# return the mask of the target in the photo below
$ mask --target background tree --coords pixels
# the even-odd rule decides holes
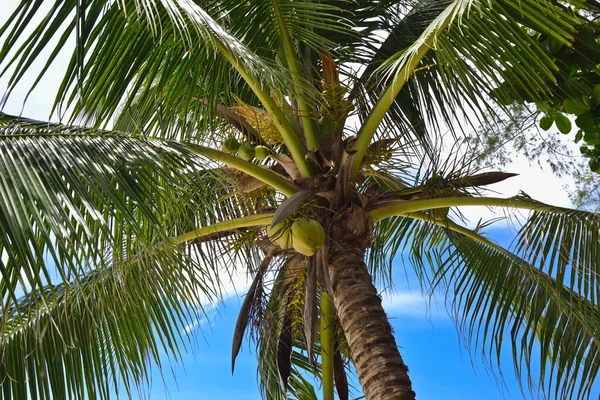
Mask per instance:
[[[509,337],[514,345],[515,367],[529,369],[537,345],[542,357],[539,389],[558,398],[587,397],[598,372],[598,215],[545,205],[523,195],[508,199],[480,196],[481,187],[511,177],[504,173],[478,173],[459,158],[443,161],[436,147],[436,132],[445,125],[460,133],[454,122],[468,114],[483,116],[491,97],[505,103],[522,92],[539,103],[552,96],[561,70],[526,29],[537,31],[569,49],[575,46],[577,30],[591,25],[588,12],[597,6],[535,0],[511,1],[252,1],[56,1],[30,34],[24,33],[42,4],[24,0],[0,32],[4,40],[0,60],[11,75],[8,94],[47,47],[53,49],[38,79],[73,35],[77,45],[56,99],[56,111],[78,127],[2,115],[0,232],[2,320],[0,372],[4,397],[108,397],[121,378],[127,390],[147,379],[149,357],[157,362],[160,346],[177,358],[185,325],[199,317],[202,295],[218,296],[217,269],[243,262],[255,277],[234,331],[233,362],[249,324],[258,343],[261,387],[268,398],[310,397],[314,391],[300,371],[313,369],[323,380],[324,399],[348,396],[343,363],[351,359],[367,399],[413,399],[415,395],[372,280],[389,275],[390,261],[399,249],[408,248],[424,287],[443,287],[456,311],[458,326],[495,355]],[[509,251],[488,240],[478,229],[468,230],[450,209],[461,206],[507,207],[533,211]],[[355,117],[359,128],[354,132],[347,121]]]
[[[580,153],[579,147],[588,148],[583,146],[579,146],[573,142],[573,136],[566,136],[555,128],[545,131],[539,128],[539,120],[544,117],[539,111],[530,105],[516,104],[510,107],[510,114],[503,113],[499,109],[499,114],[494,116],[490,115],[489,121],[483,124],[474,132],[465,137],[466,145],[470,150],[477,165],[483,168],[510,168],[510,164],[521,157],[529,162],[549,171],[558,177],[567,180],[563,187],[575,207],[596,212],[600,209],[600,175],[589,168],[590,159]]]

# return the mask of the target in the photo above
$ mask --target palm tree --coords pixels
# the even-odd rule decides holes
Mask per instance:
[[[484,196],[481,188],[512,176],[500,172],[479,173],[470,168],[469,157],[442,156],[438,132],[447,129],[459,136],[458,119],[475,121],[495,103],[514,99],[541,102],[554,95],[558,62],[543,47],[549,38],[572,50],[580,28],[594,26],[597,3],[541,0],[385,0],[268,0],[245,2],[226,0],[77,0],[46,2],[22,1],[0,32],[4,40],[0,60],[10,78],[7,96],[37,59],[46,59],[38,80],[73,37],[77,45],[56,97],[55,109],[68,124],[49,123],[1,114],[0,159],[0,287],[2,303],[0,373],[4,398],[108,398],[121,381],[128,392],[147,381],[150,359],[160,364],[160,348],[177,358],[188,335],[184,327],[201,317],[206,299],[219,298],[219,270],[246,269],[254,278],[234,330],[233,363],[247,329],[257,342],[262,392],[269,398],[305,397],[315,393],[301,371],[315,371],[323,381],[323,399],[348,398],[345,365],[351,360],[367,399],[415,399],[415,394],[373,282],[387,279],[395,253],[407,248],[424,288],[445,290],[459,327],[488,353],[499,354],[504,342],[511,341],[517,368],[523,368],[531,386],[557,398],[587,397],[600,367],[598,214],[544,205],[523,194],[510,198]],[[529,211],[509,251],[485,237],[482,228],[466,229],[456,206],[499,207]],[[531,361],[541,355],[540,380],[532,381]]]

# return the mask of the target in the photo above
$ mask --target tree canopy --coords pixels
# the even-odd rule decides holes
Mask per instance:
[[[444,291],[459,329],[485,354],[497,357],[510,341],[516,373],[527,378],[530,391],[558,398],[589,398],[600,367],[599,252],[600,215],[543,204],[522,193],[510,198],[492,197],[485,187],[513,176],[509,173],[478,170],[471,153],[440,153],[441,131],[448,129],[457,143],[465,132],[502,114],[521,118],[513,104],[535,104],[544,115],[539,124],[570,133],[572,113],[593,160],[600,111],[597,36],[600,5],[594,1],[508,0],[257,0],[249,2],[226,0],[57,0],[49,2],[22,0],[1,30],[0,66],[9,83],[4,100],[39,60],[43,60],[34,88],[61,51],[76,45],[54,102],[60,124],[0,113],[0,381],[4,398],[109,398],[120,381],[130,396],[132,386],[147,383],[149,359],[160,365],[160,349],[177,358],[188,335],[184,327],[202,317],[205,299],[219,298],[219,270],[246,269],[254,278],[233,332],[232,367],[244,336],[256,342],[261,390],[266,398],[314,398],[314,390],[303,374],[311,372],[322,378],[324,399],[348,398],[346,367],[352,363],[367,399],[415,399],[415,392],[373,282],[387,281],[395,254],[406,251],[424,289]],[[508,249],[485,237],[484,224],[468,230],[457,206],[497,207],[529,213]]]

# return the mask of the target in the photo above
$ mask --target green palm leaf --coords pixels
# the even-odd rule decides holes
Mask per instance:
[[[278,86],[279,73],[230,34],[202,8],[190,2],[175,0],[152,2],[133,0],[120,3],[98,0],[87,4],[84,30],[87,34],[83,48],[86,62],[81,65],[75,54],[68,68],[56,101],[56,106],[73,106],[73,115],[82,116],[93,122],[107,123],[123,101],[127,102],[141,88],[149,89],[156,84],[161,88],[160,99],[163,107],[176,109],[179,102],[190,108],[192,96],[211,100],[212,105],[221,93],[229,94],[236,86],[230,87],[231,68],[218,53],[242,63],[251,76],[269,86]],[[67,39],[84,14],[71,12],[79,8],[76,1],[57,1],[40,26],[17,49],[15,40],[30,23],[29,15],[43,12],[41,3],[32,4],[23,0],[12,17],[0,31],[6,40],[0,58],[5,67],[16,67],[10,81],[9,92],[39,56],[40,49],[50,45],[51,38],[60,38],[46,66],[38,77],[38,81],[61,49],[69,45]],[[86,103],[76,102],[78,96],[86,97]]]
[[[448,257],[446,264],[439,273],[441,279],[446,278],[445,286],[453,298],[452,305],[456,312],[457,322],[465,334],[476,339],[476,345],[487,346],[485,351],[495,355],[499,363],[501,351],[507,342],[512,342],[513,359],[517,377],[527,376],[530,390],[537,391],[540,384],[550,397],[553,393],[557,398],[585,398],[589,395],[600,366],[600,338],[598,331],[600,312],[596,304],[569,286],[564,286],[550,275],[508,252],[460,235],[450,235],[455,252]],[[539,356],[540,372],[532,373],[532,367]],[[547,375],[551,377],[549,381],[539,378]]]
[[[149,251],[154,245],[202,226],[254,213],[258,205],[231,191],[236,188],[232,178],[190,147],[180,143],[147,140],[143,138],[114,133],[40,124],[34,121],[10,122],[0,132],[2,191],[0,223],[2,230],[0,245],[6,257],[1,264],[1,298],[6,307],[15,302],[19,289],[44,297],[46,283],[69,282],[96,268],[106,267],[108,261],[120,265]],[[215,242],[212,252],[218,254],[225,251],[226,244]],[[263,207],[269,204],[266,198]]]
[[[30,18],[24,16],[44,13],[41,4],[31,5],[24,0],[0,32],[6,42],[0,54],[0,61],[5,68],[16,67],[10,81],[9,93],[39,55],[39,50],[49,45],[52,37],[61,37],[52,54],[36,81],[36,85],[60,50],[70,45],[67,39],[77,24],[84,24],[85,37],[73,56],[56,100],[55,107],[71,107],[72,114],[87,121],[105,124],[121,109],[128,110],[136,104],[135,111],[139,124],[146,132],[153,131],[171,135],[198,135],[204,132],[197,125],[206,126],[207,107],[197,101],[203,98],[209,105],[208,111],[212,111],[217,102],[232,103],[231,93],[251,104],[258,104],[251,90],[243,84],[229,62],[241,63],[250,76],[265,87],[284,89],[287,77],[273,64],[280,44],[271,1],[243,2],[213,1],[203,2],[202,7],[191,2],[176,0],[149,2],[134,0],[119,3],[97,0],[86,5],[85,13],[71,13],[78,8],[76,1],[56,2],[42,24],[17,48],[16,39],[30,23]],[[326,37],[330,32],[351,33],[349,20],[338,19],[340,7],[314,2],[299,2],[283,1],[281,6],[290,30],[299,41],[317,50],[323,43],[335,47]],[[76,55],[85,53],[85,62]],[[84,96],[85,102],[77,101]]]
[[[557,284],[571,287],[594,303],[598,303],[600,292],[600,242],[599,237],[600,219],[597,214],[582,211],[565,209],[556,207],[548,211],[535,211],[520,230],[515,240],[514,250],[531,263],[537,265],[543,265],[546,272],[557,280]]]
[[[358,81],[355,91],[366,105],[376,103],[394,76],[399,74],[402,68],[410,62],[426,38],[434,34],[441,27],[444,20],[449,24],[414,71],[392,105],[381,127],[381,134],[402,134],[413,131],[427,146],[427,127],[431,125],[436,129],[449,129],[457,133],[456,118],[463,118],[465,109],[475,111],[476,118],[480,118],[484,111],[493,112],[487,105],[491,99],[502,102],[516,97],[529,101],[543,100],[555,89],[557,68],[554,61],[526,31],[531,28],[570,47],[575,33],[585,19],[568,8],[536,0],[522,2],[517,5],[510,1],[459,1],[435,0],[416,3],[406,11],[395,14],[382,13],[388,25],[389,36],[374,53],[369,65]],[[474,119],[467,129],[480,122]],[[398,124],[402,129],[393,129]]]
[[[598,266],[598,246],[597,233],[600,228],[600,219],[597,214],[549,206],[522,196],[518,199],[528,203],[535,210],[520,231],[514,243],[514,253],[503,248],[476,232],[471,231],[433,213],[414,213],[407,217],[392,217],[377,224],[379,244],[373,246],[372,255],[373,274],[388,280],[391,274],[381,261],[385,252],[394,255],[400,250],[407,251],[424,290],[430,291],[439,286],[443,286],[448,304],[452,309],[457,325],[471,346],[495,357],[499,365],[502,350],[510,339],[515,368],[518,378],[526,377],[531,391],[543,390],[550,396],[561,398],[584,398],[589,395],[600,367],[600,338],[598,334],[600,314],[597,304]],[[533,370],[539,356],[540,371]]]
[[[129,396],[134,386],[147,385],[151,361],[161,368],[162,351],[177,359],[188,335],[185,328],[204,316],[202,306],[219,295],[205,283],[212,279],[194,258],[172,252],[146,257],[143,261],[123,266],[116,265],[94,270],[78,277],[77,281],[47,286],[35,293],[29,293],[16,304],[2,310],[4,320],[0,338],[0,375],[3,398],[112,398],[121,383]],[[173,268],[173,262],[177,262],[177,268]]]

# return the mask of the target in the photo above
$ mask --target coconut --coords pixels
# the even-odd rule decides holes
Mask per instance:
[[[265,146],[261,145],[259,145],[254,148],[254,156],[258,161],[262,161],[266,159],[270,154],[270,150]]]
[[[323,228],[320,223],[314,220],[305,218],[300,218],[293,223],[291,227],[292,239],[292,243],[295,250],[304,255],[311,256],[315,254],[318,248],[324,244],[325,240],[325,233]]]
[[[283,249],[292,248],[292,238],[290,230],[285,222],[281,222],[273,227],[268,226],[267,230],[267,234],[269,238],[272,242],[276,244]]]
[[[222,148],[224,152],[231,153],[235,153],[238,149],[240,146],[239,142],[237,140],[234,136],[228,136],[223,143]]]
[[[240,145],[237,151],[238,156],[243,159],[243,160],[248,161],[252,160],[254,156],[254,149],[249,145]]]

